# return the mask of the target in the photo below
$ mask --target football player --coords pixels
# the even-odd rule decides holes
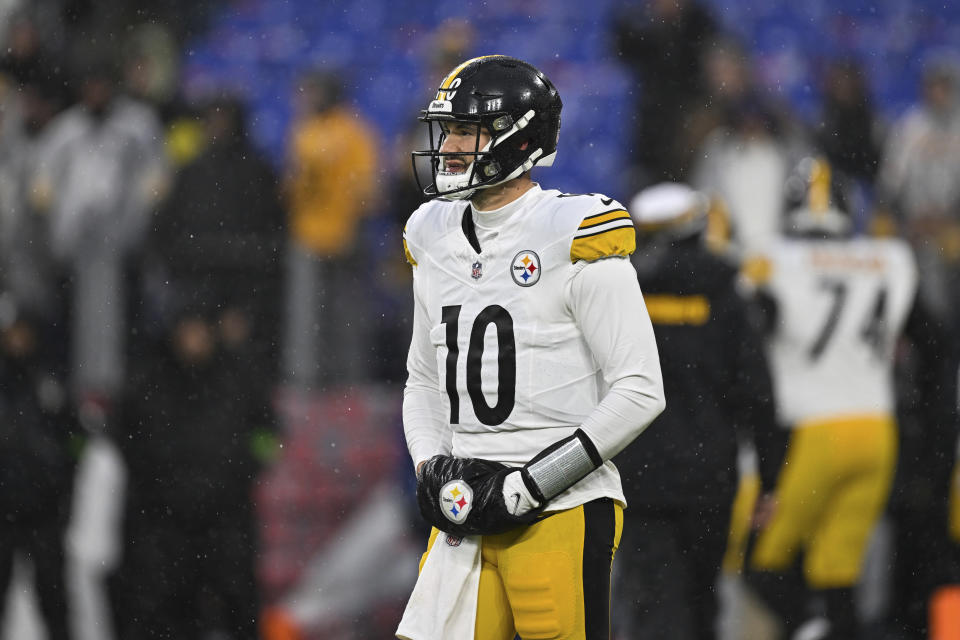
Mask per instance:
[[[892,376],[894,348],[914,301],[918,272],[910,249],[902,240],[850,237],[851,222],[831,181],[830,168],[822,159],[806,158],[786,185],[788,200],[795,202],[787,217],[788,237],[770,248],[760,288],[772,311],[771,333],[768,345],[778,422],[792,432],[775,490],[761,497],[756,513],[758,531],[747,558],[747,578],[782,617],[789,630],[804,626],[809,637],[849,640],[858,636],[852,589],[859,579],[868,539],[887,502],[897,455],[897,437]],[[793,574],[800,589],[788,596],[781,588]],[[806,603],[817,604],[816,610],[805,611]]]
[[[556,154],[562,103],[555,86],[538,69],[516,58],[494,55],[470,59],[449,72],[421,118],[431,130],[431,148],[412,155],[430,162],[432,175],[423,190],[431,199],[410,216],[404,235],[405,256],[413,267],[415,310],[403,407],[404,431],[417,475],[420,512],[433,527],[419,578],[397,636],[417,640],[445,637],[508,640],[515,638],[609,638],[610,565],[620,537],[624,499],[619,476],[610,459],[644,430],[665,406],[659,360],[652,327],[629,256],[636,246],[632,219],[620,203],[600,194],[571,194],[541,188],[529,175],[534,166],[550,166]]]

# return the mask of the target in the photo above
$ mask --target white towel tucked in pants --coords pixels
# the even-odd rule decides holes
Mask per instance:
[[[473,640],[474,633],[481,566],[481,536],[468,536],[461,539],[441,532],[436,537],[407,605],[396,634],[401,640]]]

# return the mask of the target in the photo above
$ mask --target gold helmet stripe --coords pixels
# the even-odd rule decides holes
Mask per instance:
[[[830,197],[831,175],[829,164],[823,159],[819,158],[812,163],[809,180],[808,208],[812,211],[818,213],[822,213],[831,207]]]

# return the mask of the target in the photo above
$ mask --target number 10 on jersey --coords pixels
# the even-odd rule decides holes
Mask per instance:
[[[504,422],[513,410],[516,390],[516,355],[513,320],[507,310],[498,305],[489,305],[482,310],[473,321],[469,339],[466,363],[466,387],[475,415],[481,423],[490,426],[498,425]],[[462,305],[442,306],[441,322],[446,325],[446,344],[447,350],[445,383],[450,405],[450,424],[460,424],[460,400],[457,381],[459,353],[459,322]],[[497,400],[494,406],[489,405],[482,389],[482,365],[486,331],[490,324],[495,326],[498,350],[497,361]]]

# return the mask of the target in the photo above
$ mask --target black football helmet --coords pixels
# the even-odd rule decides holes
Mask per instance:
[[[544,74],[530,64],[509,56],[491,55],[472,59],[462,63],[449,73],[440,85],[435,98],[418,118],[428,125],[430,149],[413,151],[412,156],[414,174],[422,191],[429,197],[442,196],[453,199],[468,199],[479,189],[490,187],[518,177],[536,165],[549,166],[553,164],[558,140],[562,103],[556,88]],[[440,124],[454,122],[478,126],[475,151],[469,154],[439,151],[446,137]],[[464,173],[445,172],[444,157],[473,156]],[[420,156],[430,158],[432,180],[425,186],[418,172],[417,160]],[[492,139],[480,149],[480,129],[486,130]]]

